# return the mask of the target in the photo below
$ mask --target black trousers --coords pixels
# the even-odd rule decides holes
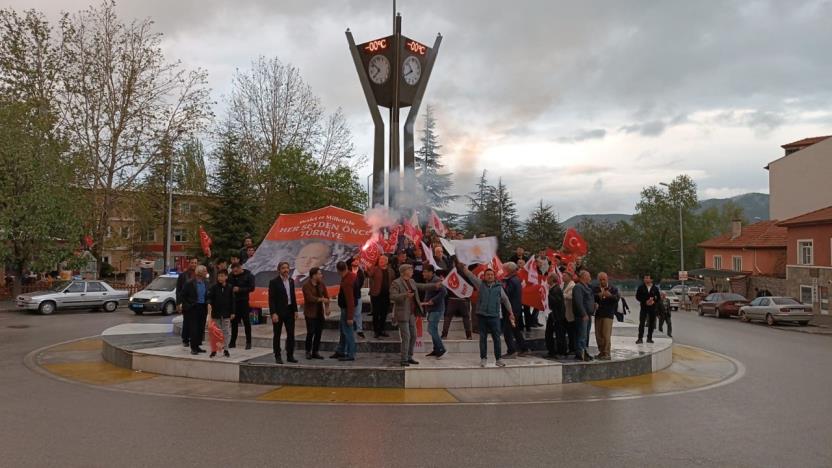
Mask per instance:
[[[187,345],[190,343],[190,330],[191,314],[183,310],[183,318],[181,330],[181,334],[182,342]]]
[[[567,322],[564,320],[556,320],[553,313],[550,313],[547,318],[545,333],[545,341],[548,352],[551,355],[567,355]]]
[[[238,329],[240,321],[243,322],[246,340],[247,345],[251,344],[252,339],[251,336],[251,327],[249,309],[248,307],[236,307],[235,317],[231,322],[231,337],[229,345],[235,347],[238,334]]]
[[[576,352],[577,346],[576,347],[577,341],[577,322],[575,321],[570,322],[566,320],[565,324],[566,332],[568,339],[568,343],[567,350],[568,354],[572,354]]]
[[[444,316],[444,321],[441,336],[446,338],[454,316],[458,314],[462,317],[466,338],[472,338],[471,309],[471,303],[469,299],[453,298],[449,298],[446,306],[446,310]]]
[[[305,342],[305,353],[314,355],[319,353],[320,344],[325,320],[323,317],[311,318],[306,317],[305,319],[307,331]]]
[[[295,328],[295,313],[291,313],[286,317],[278,315],[278,319],[276,323],[273,323],[273,330],[274,334],[273,343],[273,350],[276,357],[281,356],[281,336],[282,328],[285,327],[287,335],[286,342],[286,348],[287,358],[293,358],[295,346],[295,338],[294,334]]]
[[[190,316],[189,330],[190,344],[191,350],[197,350],[201,345],[203,341],[207,317],[207,306],[204,304],[194,304],[185,314]]]
[[[670,336],[672,335],[672,328],[671,311],[667,309],[665,312],[658,315],[658,325],[659,331],[662,331],[665,321],[667,325],[667,335]]]
[[[656,313],[655,309],[651,310],[642,308],[640,311],[639,320],[638,335],[638,339],[643,339],[645,324],[647,324],[648,330],[648,339],[652,339],[653,332],[655,328],[656,320]]]
[[[372,313],[373,321],[373,329],[375,334],[378,335],[385,332],[385,328],[386,318],[389,312],[390,306],[390,302],[389,295],[380,295],[376,296],[371,296]]]
[[[503,336],[506,343],[507,355],[516,352],[523,352],[527,350],[522,330],[519,326],[512,326],[512,325],[507,315],[504,315],[502,319],[502,326]]]

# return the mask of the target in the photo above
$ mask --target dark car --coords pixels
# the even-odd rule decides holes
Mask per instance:
[[[713,293],[706,296],[704,300],[698,305],[698,312],[700,316],[707,314],[711,314],[718,318],[734,316],[739,315],[739,311],[741,307],[748,305],[748,300],[741,295],[733,293]]]

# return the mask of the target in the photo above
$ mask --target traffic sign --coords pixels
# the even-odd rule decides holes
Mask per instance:
[[[680,281],[687,281],[688,279],[688,272],[686,271],[679,271],[678,273],[678,277]]]

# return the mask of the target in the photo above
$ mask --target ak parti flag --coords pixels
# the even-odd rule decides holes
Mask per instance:
[[[199,230],[200,242],[201,248],[203,252],[207,257],[211,257],[211,249],[212,241],[210,237],[201,224]]]
[[[588,245],[584,238],[573,228],[568,228],[563,241],[563,250],[574,255],[581,257],[586,255],[588,251]]]

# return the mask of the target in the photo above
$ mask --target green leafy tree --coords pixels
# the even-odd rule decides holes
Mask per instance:
[[[522,240],[523,247],[535,253],[542,249],[549,247],[555,249],[559,248],[564,235],[564,231],[551,204],[544,204],[543,200],[540,200],[539,204],[530,214],[524,225]]]
[[[174,160],[174,183],[177,191],[201,194],[208,193],[208,182],[205,164],[205,157],[203,145],[197,138],[190,138],[183,143],[176,153]]]
[[[217,167],[211,181],[211,186],[214,202],[208,212],[208,222],[205,228],[213,240],[212,253],[217,257],[226,258],[233,252],[237,252],[242,244],[244,237],[255,233],[258,204],[255,188],[250,173],[246,167],[245,159],[240,152],[239,137],[228,127],[221,135],[219,144],[212,155]]]
[[[441,162],[441,147],[436,130],[436,124],[432,106],[427,106],[425,114],[425,122],[421,138],[421,146],[415,155],[415,169],[417,182],[426,195],[428,206],[437,209],[443,208],[459,197],[451,193],[454,184],[450,174],[442,172],[444,166]]]
[[[15,294],[20,291],[20,279],[25,271],[52,271],[61,262],[73,258],[73,252],[78,249],[82,233],[77,190],[71,189],[72,171],[63,155],[67,147],[58,130],[58,115],[55,104],[56,77],[61,66],[60,52],[50,41],[51,29],[43,15],[32,10],[20,15],[9,8],[0,11],[0,165],[3,169],[0,173],[0,261],[11,266],[15,273]]]
[[[599,221],[585,218],[575,227],[589,244],[589,251],[582,261],[587,268],[595,274],[603,271],[614,277],[622,278],[636,276],[637,272],[632,271],[628,262],[635,248],[635,240],[632,226],[624,220],[614,223],[605,220]]]
[[[367,194],[353,169],[347,166],[322,167],[316,158],[298,148],[287,148],[271,158],[266,175],[266,193],[264,199],[263,216],[258,217],[258,233],[265,234],[278,214],[304,212],[332,205],[351,211],[362,212],[366,209]]]

